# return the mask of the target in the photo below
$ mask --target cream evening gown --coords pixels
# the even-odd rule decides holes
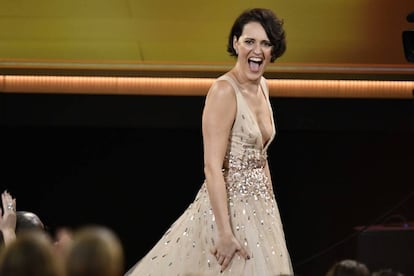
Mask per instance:
[[[230,82],[235,91],[237,102],[237,114],[230,137],[226,157],[223,164],[223,172],[227,185],[229,204],[229,210],[234,234],[246,249],[251,258],[247,261],[236,254],[226,270],[220,273],[220,266],[210,250],[216,239],[216,227],[205,182],[201,187],[194,200],[185,211],[171,226],[155,246],[124,275],[131,276],[215,276],[219,275],[228,276],[262,276],[293,275],[293,269],[285,241],[284,231],[275,197],[265,174],[264,166],[266,161],[268,146],[275,136],[275,124],[272,116],[273,133],[269,141],[264,143],[257,123],[235,82],[230,76],[224,75],[217,79],[224,79]],[[263,77],[261,81],[262,90],[266,95],[269,109],[272,113],[266,81]]]

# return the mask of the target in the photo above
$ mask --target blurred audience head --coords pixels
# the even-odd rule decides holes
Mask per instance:
[[[398,271],[396,271],[392,269],[379,269],[381,270],[374,271],[372,274],[372,276],[404,276],[404,274]]]
[[[370,272],[367,266],[363,263],[350,259],[344,259],[344,260],[334,263],[331,267],[326,274],[326,276],[370,276]]]
[[[82,227],[74,232],[70,246],[66,258],[66,270],[67,276],[122,276],[124,273],[124,254],[121,242],[116,234],[110,229],[104,226],[94,225]]]
[[[41,231],[45,230],[45,226],[44,225],[40,218],[35,213],[27,211],[17,211],[16,214],[16,235],[22,232],[29,230],[41,230]]]
[[[46,232],[40,231],[26,231],[19,234],[16,239],[3,249],[0,255],[0,276],[63,276],[63,268],[55,257],[52,241],[50,237]]]
[[[69,228],[65,227],[61,227],[56,230],[55,235],[54,246],[56,254],[64,259],[65,259],[68,253],[70,247],[72,243],[73,235],[72,230]]]

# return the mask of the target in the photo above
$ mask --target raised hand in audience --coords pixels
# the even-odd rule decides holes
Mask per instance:
[[[2,204],[2,208],[0,208],[0,230],[3,236],[3,241],[5,245],[7,245],[16,238],[15,230],[16,228],[16,199],[12,197],[10,193],[6,189],[1,195]]]

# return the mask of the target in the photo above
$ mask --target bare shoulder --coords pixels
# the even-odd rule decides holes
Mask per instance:
[[[236,95],[233,87],[228,81],[219,79],[219,80],[214,81],[208,92],[205,100],[205,104],[203,112],[203,125],[204,129],[229,129],[234,120],[236,115],[237,105]]]
[[[207,96],[207,100],[216,102],[227,103],[234,101],[235,101],[235,94],[234,90],[232,86],[228,81],[224,80],[218,80],[214,81],[208,92]]]

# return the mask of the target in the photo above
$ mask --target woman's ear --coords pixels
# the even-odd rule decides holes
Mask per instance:
[[[238,48],[237,38],[235,35],[233,38],[233,47],[235,51],[236,55],[238,55],[238,51],[239,53]]]

